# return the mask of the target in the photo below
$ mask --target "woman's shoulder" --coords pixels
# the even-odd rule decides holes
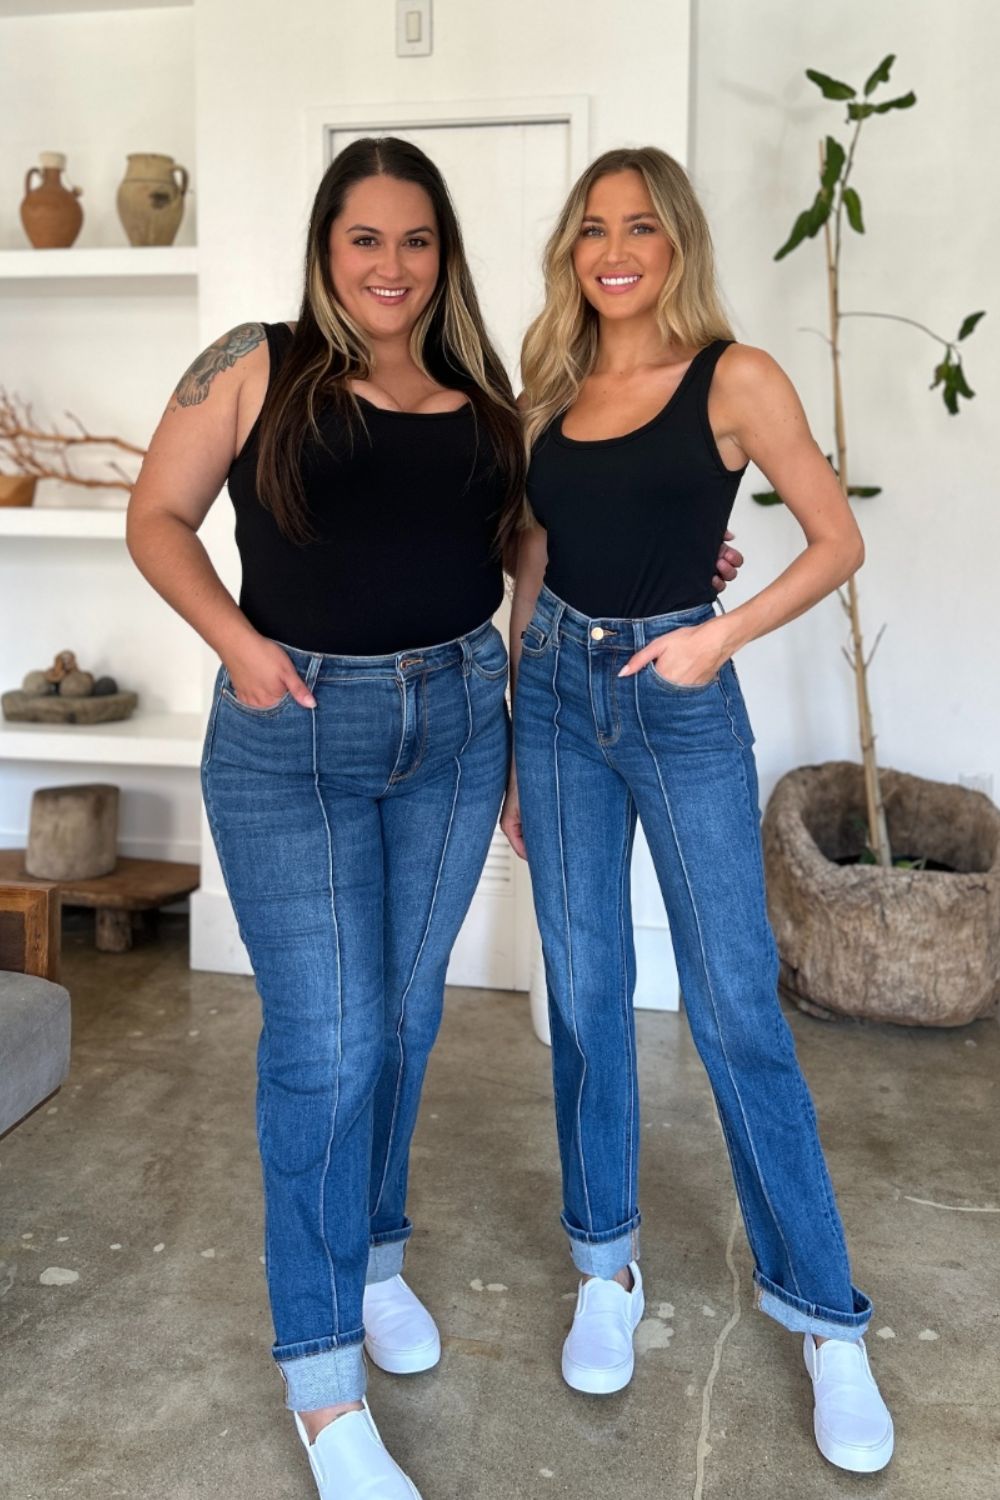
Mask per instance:
[[[763,349],[734,341],[727,344],[716,363],[715,387],[723,394],[731,394],[735,396],[750,395],[779,388],[788,384],[788,377],[774,358]]]

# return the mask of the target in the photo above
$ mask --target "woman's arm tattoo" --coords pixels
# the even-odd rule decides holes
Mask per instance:
[[[266,337],[261,323],[244,323],[229,331],[199,355],[182,377],[173,395],[171,409],[199,404],[207,398],[212,381],[218,373],[233,366],[235,362],[260,344]]]

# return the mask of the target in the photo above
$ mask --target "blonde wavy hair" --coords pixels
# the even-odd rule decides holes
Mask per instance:
[[[596,158],[572,187],[543,256],[545,306],[526,332],[521,351],[522,416],[528,453],[546,427],[575,401],[596,360],[599,340],[599,317],[584,296],[572,262],[591,188],[603,177],[628,170],[637,171],[644,180],[656,214],[673,247],[673,261],[657,302],[657,319],[664,341],[700,348],[719,338],[733,337],[717,288],[712,243],[706,218],[685,171],[670,155],[655,147],[613,149]]]

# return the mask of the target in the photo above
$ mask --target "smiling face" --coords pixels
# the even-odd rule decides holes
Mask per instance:
[[[638,170],[629,169],[599,177],[588,193],[581,229],[573,253],[573,264],[584,296],[601,317],[621,320],[654,315],[658,299],[673,261],[673,248],[655,212],[644,178]]]
[[[332,222],[329,235],[330,272],[338,299],[352,318],[372,340],[407,338],[437,287],[440,263],[439,232],[430,197],[421,186],[386,175],[374,175],[355,184],[346,195],[341,212]]]

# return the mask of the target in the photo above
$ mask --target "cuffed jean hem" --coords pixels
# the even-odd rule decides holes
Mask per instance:
[[[754,1302],[757,1308],[791,1331],[856,1342],[866,1333],[872,1314],[872,1301],[857,1288],[852,1286],[852,1294],[855,1310],[852,1314],[843,1313],[804,1301],[791,1295],[755,1271],[754,1276],[755,1287]]]
[[[366,1285],[388,1280],[401,1273],[404,1261],[406,1245],[412,1233],[412,1225],[408,1223],[405,1228],[375,1237],[370,1244],[366,1280]]]
[[[291,1356],[275,1353],[275,1358],[284,1381],[286,1390],[286,1406],[293,1411],[309,1411],[347,1402],[360,1401],[364,1396],[367,1382],[364,1355],[364,1330],[360,1329],[339,1341],[336,1347],[319,1348],[312,1352]],[[330,1344],[329,1340],[311,1342]]]
[[[597,1235],[570,1227],[563,1216],[562,1223],[568,1237],[574,1266],[583,1274],[609,1279],[631,1262],[639,1259],[639,1219]]]

